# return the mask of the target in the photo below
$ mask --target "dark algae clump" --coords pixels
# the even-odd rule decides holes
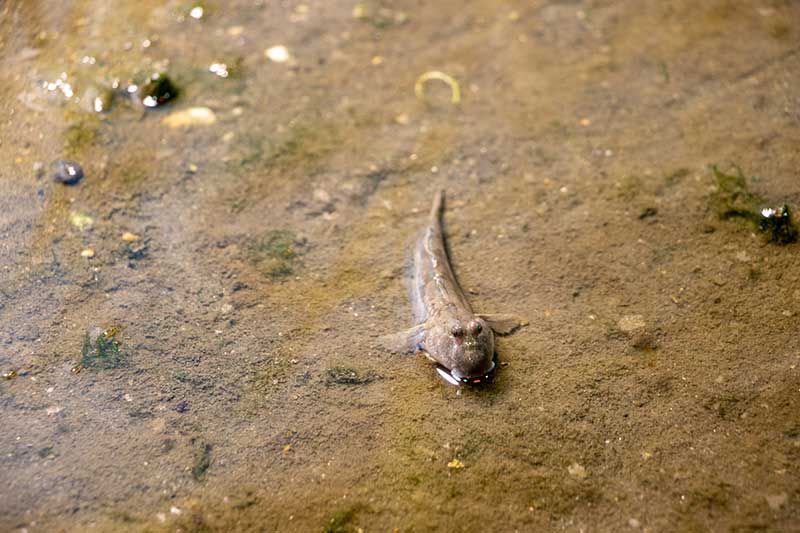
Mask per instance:
[[[207,471],[211,464],[211,452],[212,448],[211,445],[204,441],[197,441],[195,448],[195,458],[192,470],[192,475],[195,480],[202,481],[205,477]]]
[[[148,79],[140,88],[139,95],[142,105],[149,108],[154,108],[163,105],[177,97],[178,90],[167,75],[160,73],[154,73]]]
[[[291,232],[280,230],[275,230],[267,233],[261,238],[250,243],[249,250],[250,258],[271,280],[277,280],[292,275],[299,260],[299,250],[306,244],[301,240],[297,240]]]
[[[353,520],[362,508],[361,506],[357,505],[355,506],[346,508],[336,512],[332,516],[329,521],[323,529],[324,533],[352,533],[358,530],[352,524]]]
[[[769,237],[770,241],[782,244],[794,243],[797,239],[798,231],[791,218],[791,214],[788,206],[785,204],[777,208],[763,208],[760,213],[759,225],[759,229]]]
[[[119,332],[119,328],[113,327],[103,330],[101,328],[95,327],[85,335],[82,351],[82,357],[79,365],[81,368],[100,369],[110,369],[125,366],[125,357],[120,348],[120,343],[115,337]]]
[[[747,179],[739,167],[735,167],[736,174],[727,174],[719,170],[716,166],[712,166],[712,171],[715,183],[715,190],[710,199],[710,204],[719,218],[725,220],[737,218],[748,222],[756,226],[759,231],[766,235],[768,241],[780,244],[787,244],[797,241],[798,230],[792,220],[789,206],[784,204],[777,208],[767,207],[760,207],[766,202],[760,197],[750,192],[747,185]]]

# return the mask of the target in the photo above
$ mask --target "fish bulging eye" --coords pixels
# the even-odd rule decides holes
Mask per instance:
[[[452,330],[451,328],[451,333],[454,337],[458,338],[463,337],[464,333],[464,329],[460,326],[453,326]]]
[[[476,336],[480,334],[482,330],[482,326],[480,322],[476,321],[472,321],[469,325],[469,330],[471,334]]]

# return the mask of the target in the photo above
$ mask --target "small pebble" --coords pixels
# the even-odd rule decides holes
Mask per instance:
[[[184,400],[182,400],[176,405],[175,410],[179,413],[183,413],[187,411],[188,411],[189,406],[188,401]]]
[[[189,126],[207,126],[216,123],[216,115],[210,108],[204,107],[192,107],[187,109],[173,112],[165,117],[162,121],[165,125],[171,128],[179,128]]]
[[[577,463],[572,463],[568,468],[568,473],[572,476],[579,479],[586,479],[587,475],[586,469],[581,465]]]
[[[122,240],[126,242],[134,242],[140,240],[140,236],[130,232],[124,232],[121,237]]]
[[[91,258],[95,256],[95,252],[94,250],[90,248],[85,248],[87,249],[82,250],[80,254],[82,257],[87,258]]]
[[[453,469],[461,469],[465,466],[463,462],[462,462],[458,459],[454,459],[447,464],[448,468]]]
[[[618,326],[620,330],[626,333],[630,333],[647,326],[642,315],[624,315],[618,322]]]
[[[288,61],[290,57],[288,50],[285,46],[279,45],[268,48],[265,52],[265,55],[272,61],[278,63],[282,63]]]
[[[54,161],[51,165],[53,179],[55,182],[62,183],[66,185],[73,185],[79,182],[84,176],[84,172],[81,166],[77,163],[70,160],[61,159]]]

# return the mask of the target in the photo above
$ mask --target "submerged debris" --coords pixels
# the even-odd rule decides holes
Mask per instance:
[[[427,81],[434,80],[442,81],[450,87],[451,91],[451,104],[458,104],[461,98],[460,93],[460,87],[457,81],[450,76],[440,71],[429,71],[422,74],[416,81],[414,90],[418,99],[425,100],[424,86]]]
[[[763,208],[760,213],[759,225],[759,229],[767,235],[770,241],[782,244],[794,243],[797,239],[798,231],[791,219],[789,207],[785,204],[777,208]]]
[[[162,73],[154,73],[149,78],[138,90],[139,99],[144,106],[150,108],[158,107],[167,103],[175,98],[178,94],[178,90],[167,75]]]
[[[77,162],[65,159],[60,159],[55,161],[51,165],[53,179],[55,182],[62,183],[66,185],[73,185],[79,182],[84,176],[84,172],[82,168]]]
[[[104,369],[118,368],[125,365],[125,358],[120,349],[120,344],[115,338],[120,330],[117,326],[113,326],[105,330],[98,327],[92,328],[85,336],[82,351],[82,357],[79,365],[81,368]]]

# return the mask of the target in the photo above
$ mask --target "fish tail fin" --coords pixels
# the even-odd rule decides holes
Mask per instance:
[[[444,204],[444,197],[445,193],[443,189],[439,189],[435,195],[431,212],[431,221],[439,221]]]

